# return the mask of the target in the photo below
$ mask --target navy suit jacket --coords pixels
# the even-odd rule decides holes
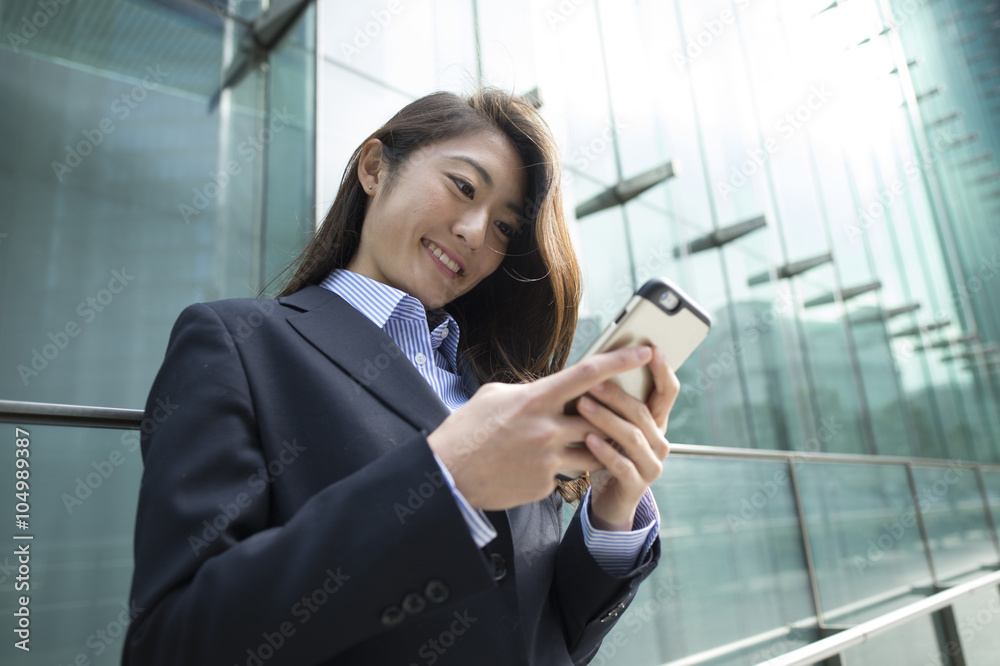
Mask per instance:
[[[578,510],[561,540],[563,505],[558,492],[539,502],[486,514],[500,535],[484,549],[478,549],[425,439],[450,412],[389,337],[339,296],[317,285],[276,300],[232,299],[190,305],[179,316],[146,405],[149,426],[141,437],[144,466],[137,518],[132,596],[140,612],[128,630],[123,661],[128,666],[218,666],[476,664],[559,666],[587,663],[659,559],[659,539],[633,571],[619,578],[603,571],[584,546]],[[460,373],[471,394],[479,385],[464,363]],[[156,408],[165,402],[175,406],[169,415]]]

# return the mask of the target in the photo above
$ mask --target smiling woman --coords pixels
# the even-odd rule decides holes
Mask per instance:
[[[297,271],[279,295],[286,296],[309,284],[318,284],[335,268],[347,268],[361,245],[359,255],[381,254],[383,263],[372,266],[366,260],[358,266],[363,272],[390,263],[404,262],[429,241],[460,268],[454,279],[436,286],[436,308],[444,304],[463,330],[462,349],[480,381],[530,381],[564,367],[575,329],[582,278],[563,215],[558,150],[545,123],[529,103],[499,90],[481,90],[465,99],[450,93],[433,93],[406,106],[355,150],[330,210],[317,233],[295,264]],[[403,255],[383,252],[398,243]],[[475,256],[475,272],[462,262]],[[418,272],[416,261],[399,268]],[[390,235],[402,228],[408,240]],[[403,192],[392,194],[398,178]],[[474,331],[462,325],[475,319]],[[467,293],[481,281],[474,295]],[[451,224],[458,225],[453,240]],[[375,230],[366,233],[370,221]]]
[[[157,395],[183,396],[184,408],[142,438],[144,472],[137,519],[133,595],[144,613],[129,627],[124,664],[325,664],[329,666],[411,663],[569,666],[588,662],[659,560],[658,511],[648,486],[659,476],[668,448],[663,432],[680,386],[660,353],[641,348],[598,354],[564,370],[576,322],[581,282],[560,201],[557,151],[547,128],[530,103],[489,88],[466,98],[439,92],[407,105],[356,149],[327,218],[305,249],[277,300],[231,299],[191,305],[179,317],[146,408],[152,414]],[[644,404],[604,380],[648,363],[656,381],[652,396]],[[563,499],[581,500],[572,520],[563,532]],[[594,471],[573,482],[556,481],[564,468]],[[566,404],[579,398],[577,414],[565,414]]]
[[[429,310],[440,308],[466,293],[498,268],[505,256],[510,239],[518,228],[525,187],[524,166],[506,138],[494,131],[482,131],[441,141],[424,148],[419,158],[405,162],[391,187],[379,187],[387,181],[380,156],[382,143],[376,138],[364,144],[357,176],[371,197],[358,251],[347,268],[413,295]]]

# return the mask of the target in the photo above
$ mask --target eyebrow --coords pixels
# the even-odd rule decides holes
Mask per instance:
[[[476,169],[485,183],[489,187],[493,187],[494,183],[492,178],[488,171],[477,161],[471,157],[460,155],[447,155],[446,158],[454,160],[459,160],[467,163]],[[522,207],[510,201],[505,203],[509,209],[519,216],[518,222],[520,226],[520,218],[524,215]]]

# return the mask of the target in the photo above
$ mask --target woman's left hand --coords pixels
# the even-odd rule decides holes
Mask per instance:
[[[589,432],[585,439],[587,447],[606,469],[590,473],[591,495],[590,517],[594,528],[611,531],[631,531],[637,506],[646,490],[661,474],[664,460],[670,451],[665,435],[669,414],[679,393],[680,384],[673,370],[668,366],[662,353],[654,348],[649,367],[654,379],[654,389],[645,404],[607,380],[589,392],[601,402],[584,395],[577,401],[578,412],[604,436]],[[610,438],[613,443],[608,443],[604,437]]]

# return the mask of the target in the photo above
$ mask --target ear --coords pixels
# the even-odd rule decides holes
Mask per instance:
[[[363,189],[367,195],[373,196],[377,190],[382,172],[382,142],[375,138],[371,138],[363,145],[358,165],[358,177]]]

